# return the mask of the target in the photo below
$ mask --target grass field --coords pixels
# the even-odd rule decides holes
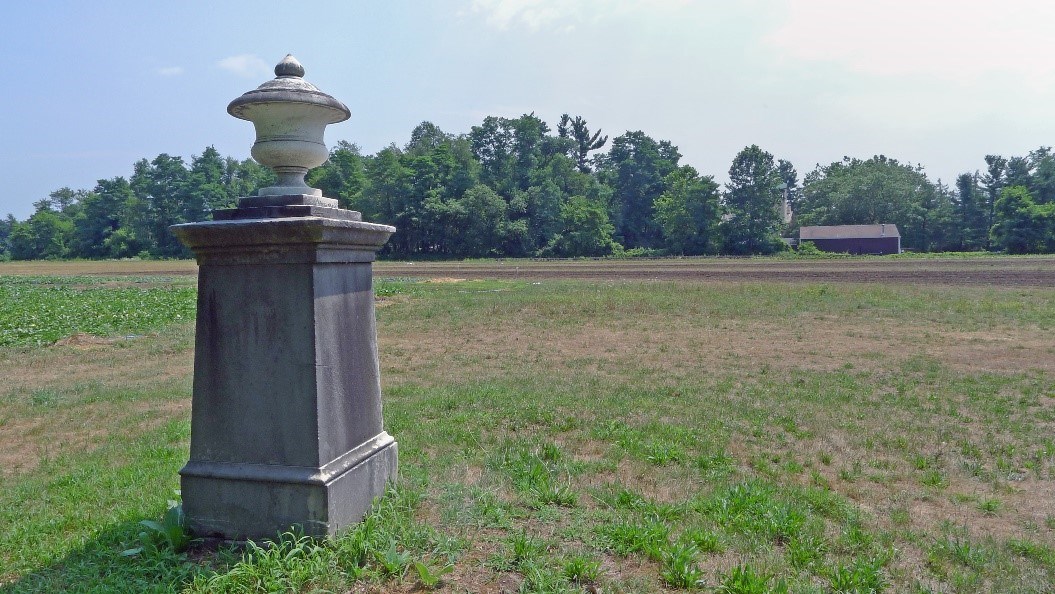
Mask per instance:
[[[162,518],[187,455],[193,330],[193,278],[172,269],[123,269],[117,264],[104,271],[39,269],[0,269],[0,281],[0,337],[31,315],[42,329],[0,348],[0,557],[0,591],[233,592],[259,591],[408,592],[436,587],[448,592],[768,592],[1055,592],[1055,290],[1049,286],[855,282],[669,281],[540,278],[427,282],[381,264],[377,292],[386,428],[400,443],[401,480],[362,525],[338,539],[318,542],[287,536],[276,545],[173,551],[162,545],[122,555],[143,545],[141,520]],[[106,309],[107,315],[62,312]]]

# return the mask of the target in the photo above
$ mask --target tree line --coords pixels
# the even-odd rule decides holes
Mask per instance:
[[[562,116],[554,130],[532,113],[517,118],[487,117],[467,134],[449,134],[428,121],[417,126],[404,146],[391,145],[370,156],[346,141],[337,142],[326,164],[309,172],[307,182],[345,207],[361,211],[365,220],[392,224],[399,228],[381,255],[392,258],[561,257],[624,255],[764,254],[786,249],[780,237],[796,234],[798,226],[893,223],[901,230],[903,247],[918,251],[999,251],[1026,253],[1055,252],[1055,155],[1045,146],[1020,157],[985,156],[986,170],[961,174],[952,186],[929,180],[922,167],[879,156],[864,160],[850,158],[813,169],[800,181],[796,167],[752,144],[734,156],[724,187],[682,161],[677,146],[636,130],[610,140],[580,117]],[[0,222],[0,257],[15,259],[186,257],[190,255],[168,231],[169,225],[206,219],[212,210],[234,207],[238,199],[274,182],[273,172],[251,160],[238,161],[209,147],[189,161],[165,154],[135,162],[131,176],[99,180],[92,190],[59,189],[34,204],[35,212],[22,222],[9,215]],[[782,215],[785,200],[794,212],[789,224]]]

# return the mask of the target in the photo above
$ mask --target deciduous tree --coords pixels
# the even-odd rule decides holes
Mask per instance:
[[[996,248],[1015,254],[1046,252],[1055,251],[1055,203],[1040,205],[1036,204],[1027,188],[1023,186],[1011,186],[1003,189],[995,206],[996,220],[991,233],[993,243]]]
[[[928,249],[927,222],[933,215],[930,211],[939,207],[936,190],[920,167],[901,163],[881,155],[867,160],[847,158],[823,167],[819,167],[808,175],[804,187],[799,221],[801,225],[838,225],[895,223],[901,232],[903,246],[920,251]]]
[[[734,159],[729,171],[729,181],[724,201],[725,218],[723,222],[724,248],[727,253],[740,254],[772,253],[782,247],[779,233],[782,223],[780,186],[783,182],[772,155],[754,144],[740,151]]]
[[[654,218],[654,204],[656,199],[667,190],[663,180],[677,168],[681,156],[676,146],[667,141],[656,141],[641,131],[628,132],[614,139],[610,151],[598,159],[600,180],[612,188],[612,199],[611,210],[616,240],[626,248],[660,248],[663,243],[662,231]]]
[[[693,168],[687,165],[679,168],[668,176],[665,182],[667,189],[655,202],[655,217],[661,228],[668,247],[673,253],[687,255],[716,253],[721,244],[717,230],[720,216],[719,187],[711,176],[702,176]]]

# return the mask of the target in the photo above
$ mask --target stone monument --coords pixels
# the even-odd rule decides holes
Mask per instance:
[[[228,113],[256,125],[252,156],[278,173],[278,184],[239,200],[237,208],[213,212],[213,220],[172,226],[173,233],[195,254],[199,266],[190,459],[180,472],[184,510],[193,533],[230,539],[267,538],[294,527],[314,536],[329,535],[361,520],[374,500],[396,476],[398,446],[383,428],[371,261],[396,228],[362,221],[360,213],[339,208],[337,201],[304,184],[306,171],[325,162],[328,155],[323,139],[324,127],[350,118],[347,106],[303,80],[304,68],[290,55],[275,67],[276,78],[230,102]]]

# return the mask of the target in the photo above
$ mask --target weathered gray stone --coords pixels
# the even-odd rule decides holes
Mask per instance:
[[[238,200],[238,208],[269,207],[273,206],[304,205],[336,209],[339,207],[337,199],[321,197],[321,190],[319,195],[309,194],[288,194],[266,195],[243,197]]]
[[[382,427],[380,381],[375,329],[371,261],[395,228],[358,221],[307,216],[269,219],[237,219],[177,225],[171,229],[195,254],[200,265],[190,460],[181,471],[184,510],[195,533],[234,539],[270,537],[297,525],[310,535],[331,534],[360,520],[396,473],[396,443]]]
[[[194,533],[231,539],[268,538],[296,527],[313,536],[330,535],[360,520],[397,472],[397,444],[382,426],[380,382],[374,316],[371,261],[395,228],[361,221],[360,213],[343,209],[303,182],[307,169],[325,162],[324,127],[349,118],[348,107],[303,80],[304,68],[290,55],[275,68],[276,78],[230,102],[228,113],[253,122],[258,134],[251,154],[277,172],[279,183],[239,202],[238,208],[215,211],[213,221],[172,226],[171,230],[197,257],[199,273],[190,460],[181,471],[183,509]]]
[[[217,210],[212,213],[215,221],[226,220],[275,218],[305,217],[310,216],[340,220],[361,221],[362,217],[360,212],[337,208],[337,200],[301,195],[294,196],[270,196],[241,198],[238,208]]]

